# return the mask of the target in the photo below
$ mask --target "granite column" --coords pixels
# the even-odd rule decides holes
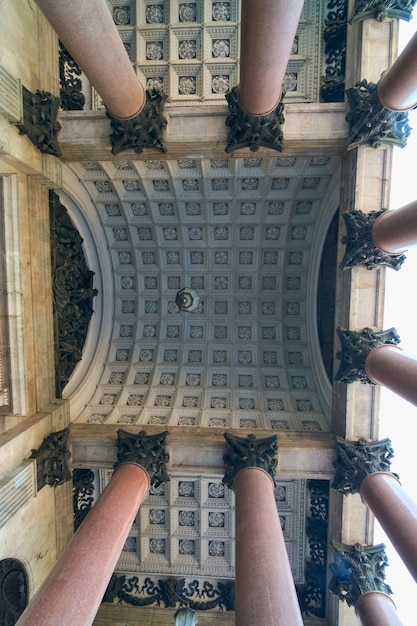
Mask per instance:
[[[43,584],[34,597],[18,621],[19,626],[86,626],[92,624],[139,507],[150,485],[149,473],[139,464],[128,462],[117,467],[110,481]]]
[[[146,101],[145,89],[138,80],[108,8],[106,0],[59,0],[35,0],[65,46],[101,97],[112,116],[121,120],[130,119],[141,113]]]
[[[272,475],[276,465],[276,437],[258,440],[252,435],[245,439],[225,433],[225,437],[228,444],[228,452],[225,457],[227,467],[224,482],[234,490],[236,501],[236,575],[235,579],[236,599],[236,623],[240,626],[252,626],[256,624],[264,624],[270,626],[302,626],[303,623],[274,495],[274,481]]]
[[[394,111],[406,111],[416,106],[417,102],[417,34],[416,32],[389,70],[384,73],[378,84],[378,96],[381,103],[385,108]]]
[[[394,211],[385,211],[375,220],[372,231],[372,235],[375,246],[388,254],[398,254],[404,252],[410,247],[417,245],[417,201],[414,201]]]
[[[374,383],[383,385],[399,395],[411,403],[417,406],[417,359],[405,353],[398,347],[394,345],[385,344],[376,347],[371,350],[367,356],[365,362],[365,371],[368,378]]]
[[[240,76],[238,90],[238,98],[241,109],[246,113],[253,116],[264,116],[273,111],[279,104],[282,94],[282,84],[293,44],[304,0],[256,0],[242,0],[241,15],[241,37]]]

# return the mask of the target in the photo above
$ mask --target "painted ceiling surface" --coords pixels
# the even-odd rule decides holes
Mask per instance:
[[[111,258],[111,275],[104,277],[103,288],[112,291],[111,337],[105,364],[78,420],[92,423],[147,424],[303,431],[328,431],[330,385],[322,368],[315,323],[315,284],[325,232],[337,205],[329,207],[328,190],[337,186],[337,157],[277,156],[273,157],[85,162],[69,165],[89,195]],[[181,312],[175,302],[176,293],[185,286],[197,290],[201,302],[194,312]]]

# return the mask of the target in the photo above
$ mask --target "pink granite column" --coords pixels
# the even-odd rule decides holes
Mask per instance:
[[[417,582],[417,505],[404,491],[399,481],[393,474],[386,472],[375,472],[366,477],[362,482],[360,490],[362,501],[369,506],[411,574]]]
[[[389,595],[378,591],[372,591],[361,594],[355,606],[355,611],[363,626],[404,626],[398,615],[395,604]]]
[[[300,611],[288,557],[274,497],[274,485],[271,476],[261,468],[249,467],[239,471],[234,478],[233,487],[236,498],[236,623],[240,626],[302,626],[303,622]]]
[[[386,211],[379,216],[375,221],[373,226],[372,235],[375,246],[388,254],[398,254],[404,252],[410,247],[417,245],[417,200],[394,211]]]
[[[81,525],[55,566],[18,621],[18,626],[88,626],[92,624],[139,507],[149,487],[149,475],[142,466],[128,461],[118,466],[105,489]]]
[[[383,385],[399,395],[411,403],[417,406],[417,359],[403,352],[399,347],[392,345],[385,344],[375,347],[367,356],[365,362],[365,372],[369,379],[375,383]]]
[[[146,100],[145,90],[137,78],[112,18],[105,0],[35,0],[66,47],[102,98],[109,111],[115,118],[123,120],[135,117],[144,107]]]
[[[246,0],[242,0],[241,13],[241,43],[240,66],[240,80],[238,88],[238,98],[240,106],[247,114],[255,116],[266,115],[275,109],[281,100],[282,90],[282,84],[292,47],[303,5],[303,0]]]
[[[385,108],[394,111],[406,111],[414,107],[417,103],[417,32],[409,42],[406,47],[388,71],[383,75],[378,84],[378,96],[381,103]]]

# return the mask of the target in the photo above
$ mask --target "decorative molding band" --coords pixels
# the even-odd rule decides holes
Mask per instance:
[[[0,64],[0,115],[2,115],[12,123],[21,123],[22,119],[22,88],[20,80],[16,79]]]
[[[118,460],[115,467],[124,462],[134,462],[139,464],[145,468],[149,474],[152,486],[157,487],[170,480],[165,465],[169,458],[165,451],[166,439],[169,433],[166,431],[153,435],[147,435],[145,431],[141,431],[136,435],[120,428],[117,432],[118,438],[116,442]]]
[[[34,460],[25,460],[24,462],[0,480],[0,500],[1,504],[0,515],[0,529],[15,515],[18,510],[32,498],[36,496],[36,464]]]
[[[346,120],[350,125],[350,130],[347,149],[353,149],[363,145],[370,145],[375,148],[384,143],[405,147],[412,128],[408,125],[408,112],[394,112],[383,107],[378,96],[377,84],[369,82],[364,79],[345,91],[350,108],[350,112],[346,116]]]
[[[275,479],[277,462],[276,456],[278,451],[278,439],[277,435],[257,440],[254,434],[250,434],[244,438],[226,432],[224,435],[227,446],[227,451],[223,458],[226,465],[226,471],[223,479],[223,483],[232,488],[234,478],[241,469],[252,467],[257,467],[263,469],[270,474],[273,479]]]
[[[336,436],[337,458],[334,464],[336,471],[331,487],[344,495],[359,493],[363,480],[371,474],[378,472],[390,472],[391,460],[394,455],[394,451],[388,438],[379,441],[369,442],[362,438],[357,441],[349,441]]]
[[[402,19],[410,21],[416,0],[355,0],[352,14],[348,21],[351,23],[367,19],[374,19],[378,21],[382,21],[389,18]]]
[[[388,564],[388,559],[385,552],[385,545],[381,544],[374,546],[364,546],[360,544],[350,545],[332,542],[334,553],[334,559],[329,567],[333,575],[329,585],[329,590],[341,600],[346,602],[350,606],[354,606],[362,594],[373,591],[377,591],[387,594],[392,594],[392,590],[385,582],[385,568]]]
[[[49,92],[37,90],[34,94],[22,85],[23,113],[23,122],[15,125],[19,129],[19,133],[27,135],[30,140],[41,152],[60,157],[61,153],[58,143],[58,136],[61,126],[57,121],[57,117],[60,104],[60,98],[53,95]]]
[[[69,428],[52,433],[46,437],[40,447],[32,450],[32,455],[28,458],[36,460],[37,470],[37,489],[38,491],[46,485],[53,487],[60,485],[72,478],[69,460],[71,455],[68,446]]]
[[[365,368],[365,364],[368,354],[375,348],[384,344],[393,345],[400,343],[400,338],[395,328],[375,332],[369,328],[365,328],[360,332],[343,329],[339,327],[337,330],[341,344],[341,350],[336,353],[337,358],[341,361],[338,372],[335,377],[336,381],[349,384],[358,381],[367,384],[376,384],[366,376]]]
[[[253,116],[248,114],[242,110],[238,101],[237,91],[238,87],[234,87],[231,91],[227,92],[225,96],[229,106],[229,112],[225,122],[229,129],[227,140],[227,144],[225,149],[226,153],[232,153],[236,150],[249,147],[252,152],[258,151],[261,146],[281,152],[283,148],[283,134],[281,126],[285,122],[283,100],[285,93],[283,90],[280,104],[270,113],[263,116]]]
[[[146,102],[143,110],[135,118],[128,120],[116,120],[108,111],[107,114],[111,121],[111,127],[110,142],[112,146],[112,154],[116,155],[121,152],[132,149],[136,154],[141,154],[145,148],[157,150],[163,153],[167,152],[163,139],[163,132],[167,125],[167,121],[163,113],[165,104],[167,100],[167,96],[155,90],[146,90]]]
[[[379,211],[373,211],[367,214],[355,209],[353,211],[344,213],[343,218],[346,226],[347,234],[342,237],[342,242],[346,247],[344,256],[339,268],[343,270],[358,266],[363,266],[370,270],[380,266],[384,266],[399,270],[407,257],[403,254],[399,254],[391,255],[384,252],[374,245],[372,232],[374,223],[378,217],[388,210],[384,208]]]

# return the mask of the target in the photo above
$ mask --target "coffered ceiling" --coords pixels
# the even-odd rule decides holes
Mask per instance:
[[[87,249],[101,241],[106,244],[107,267],[93,268],[102,280],[91,325],[98,324],[101,307],[106,306],[107,322],[96,337],[105,362],[90,368],[93,357],[87,351],[73,377],[80,382],[90,372],[79,421],[94,423],[141,424],[302,431],[329,431],[330,385],[322,363],[316,325],[316,298],[319,262],[327,228],[338,206],[338,157],[290,156],[238,158],[83,162],[70,164],[73,179],[91,203],[81,208],[90,228],[80,229]],[[179,288],[194,288],[202,300],[194,312],[181,312],[174,301]],[[74,380],[63,395],[72,395],[71,389],[79,387]]]

